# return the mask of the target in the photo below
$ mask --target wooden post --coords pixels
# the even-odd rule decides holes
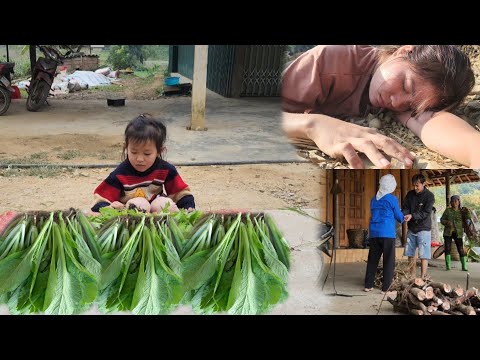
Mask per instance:
[[[409,174],[404,171],[400,171],[401,187],[401,199],[400,204],[401,208],[403,206],[403,202],[409,189],[409,182],[410,184]],[[402,246],[405,246],[407,241],[407,231],[408,231],[406,222],[405,221],[402,225]]]
[[[191,125],[186,129],[193,130],[207,130],[205,126],[205,115],[206,93],[207,72],[208,56],[208,45],[195,45],[193,77],[192,98],[192,116]]]
[[[449,201],[451,196],[450,193],[450,174],[451,170],[446,170],[445,175],[445,181],[446,199],[446,207],[450,206],[449,205]]]
[[[319,190],[320,198],[320,210],[319,219],[322,221],[328,221],[328,214],[327,210],[328,208],[327,204],[329,200],[327,186],[328,181],[327,176],[327,171],[323,169],[320,170],[320,180],[319,184],[320,186]]]
[[[35,66],[37,58],[36,53],[36,46],[34,45],[29,45],[29,52],[30,58],[31,72],[29,73],[33,74],[33,70]]]
[[[340,223],[339,206],[339,202],[338,191],[334,190],[333,195],[334,202],[333,206],[334,218],[334,249],[339,248],[339,239]],[[333,187],[334,189],[338,189],[339,184],[338,183],[338,170],[332,170],[333,172]]]

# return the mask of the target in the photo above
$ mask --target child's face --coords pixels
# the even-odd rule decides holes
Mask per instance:
[[[143,143],[130,142],[127,147],[127,156],[130,162],[135,169],[140,172],[143,172],[149,169],[154,163],[158,155],[158,153],[154,142],[150,140]]]
[[[369,90],[369,98],[372,105],[378,108],[386,108],[398,112],[402,112],[412,110],[412,104],[418,103],[420,99],[431,96],[435,94],[435,88],[431,85],[427,83],[417,74],[412,70],[408,62],[394,54],[392,57],[378,67],[373,75]]]

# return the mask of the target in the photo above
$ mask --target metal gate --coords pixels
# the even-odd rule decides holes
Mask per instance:
[[[283,66],[285,61],[285,55],[286,45],[249,45],[246,50],[243,74],[242,88],[240,96],[280,96],[281,92],[281,74],[283,70]]]
[[[189,79],[193,79],[193,71],[194,55],[195,45],[183,45],[178,47],[178,72]]]
[[[209,45],[208,54],[207,77],[207,88],[225,97],[231,97],[231,89],[234,65],[235,51],[235,45]]]

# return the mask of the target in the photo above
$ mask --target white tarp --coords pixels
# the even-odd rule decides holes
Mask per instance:
[[[88,88],[97,86],[110,85],[113,79],[101,74],[90,71],[81,71],[77,70],[72,74],[65,76],[64,80],[70,81],[71,80],[75,80],[82,85],[85,84],[89,87]]]

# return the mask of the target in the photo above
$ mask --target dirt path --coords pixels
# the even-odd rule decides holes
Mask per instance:
[[[178,167],[178,171],[194,192],[198,209],[206,210],[235,209],[246,209],[254,211],[295,207],[318,209],[320,205],[319,198],[319,170],[315,165],[308,163],[292,164],[245,165],[227,166],[210,166],[206,167],[192,166]],[[0,213],[10,210],[22,211],[35,210],[59,210],[71,207],[85,209],[91,205],[93,190],[113,169],[67,169],[63,170],[53,169],[32,168],[30,169],[0,169],[0,185],[1,191]]]

